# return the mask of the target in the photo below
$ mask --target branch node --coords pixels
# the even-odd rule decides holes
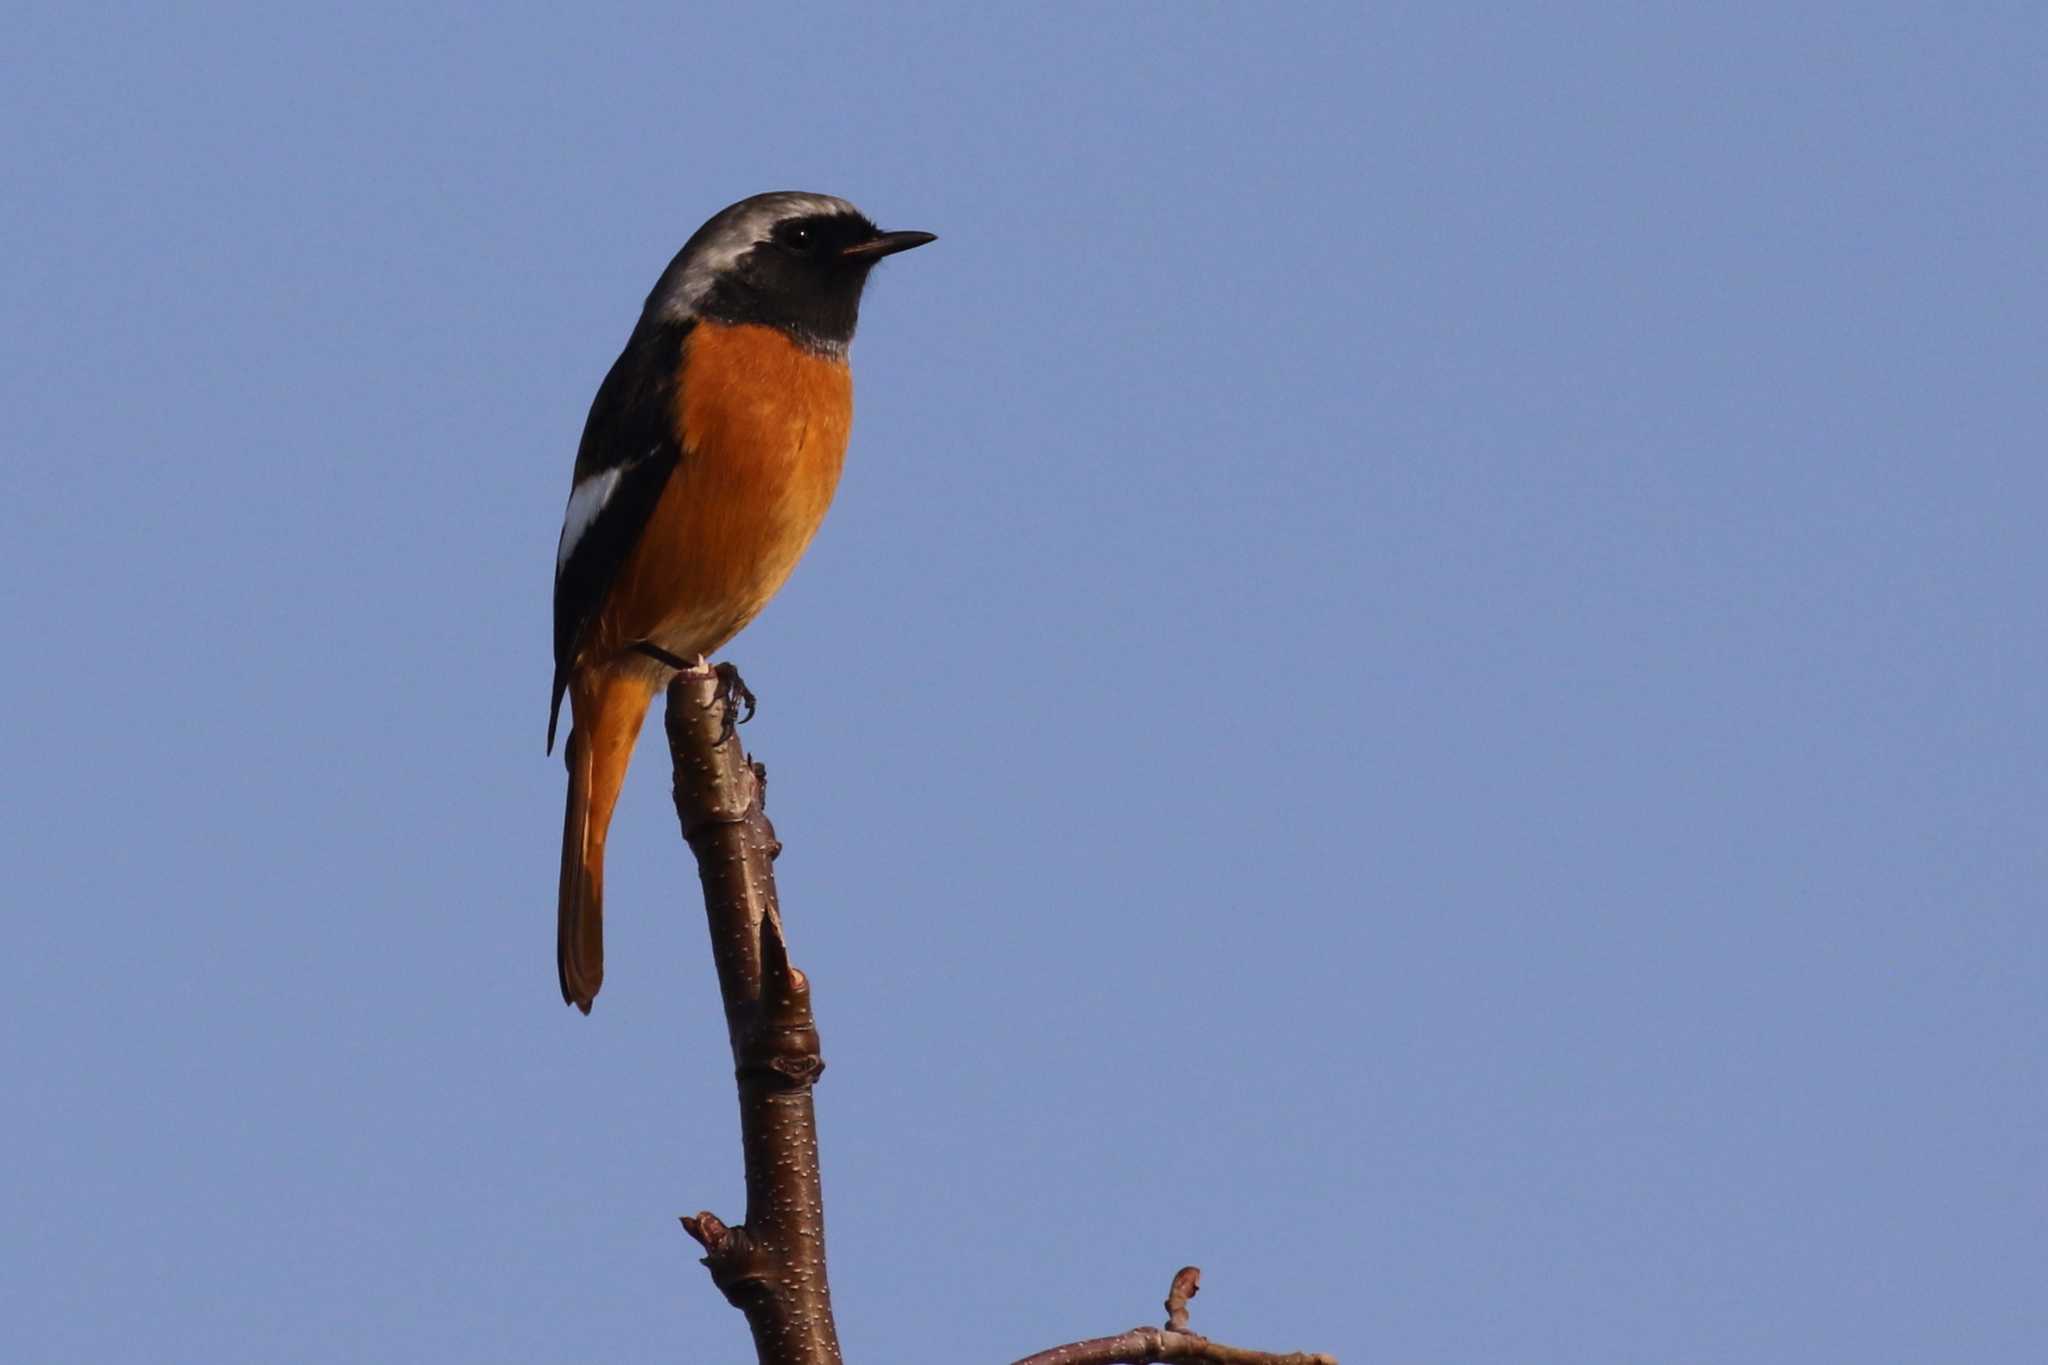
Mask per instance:
[[[805,997],[798,996],[794,1008],[786,1013],[769,1008],[756,1013],[751,1023],[744,1025],[738,1041],[737,1075],[742,1084],[759,1084],[773,1091],[789,1091],[813,1087],[825,1069],[819,1037]]]
[[[1164,1305],[1167,1311],[1166,1329],[1182,1333],[1188,1329],[1189,1301],[1199,1293],[1201,1273],[1199,1267],[1186,1266],[1175,1273]]]
[[[709,1253],[715,1255],[723,1251],[731,1230],[715,1215],[707,1211],[701,1211],[695,1216],[682,1216],[680,1221],[685,1231]]]
[[[777,1057],[770,1062],[769,1066],[783,1082],[786,1088],[793,1089],[813,1086],[824,1070],[825,1064],[821,1056],[811,1054]]]
[[[707,1268],[715,1285],[734,1306],[744,1309],[759,1302],[774,1278],[774,1268],[743,1226],[732,1229],[707,1211],[693,1218],[686,1216],[681,1219],[684,1228],[707,1252],[700,1262]]]

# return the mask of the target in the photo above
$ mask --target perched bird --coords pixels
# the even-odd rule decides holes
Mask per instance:
[[[868,274],[881,258],[935,240],[925,231],[882,231],[847,201],[808,192],[753,195],[717,213],[692,236],[657,281],[623,350],[601,384],[585,424],[558,546],[554,596],[555,662],[547,744],[552,753],[562,697],[569,697],[573,725],[564,749],[569,776],[559,889],[558,966],[563,998],[588,1013],[602,981],[603,860],[607,829],[645,713],[657,689],[738,634],[781,587],[820,525],[835,491],[852,420],[852,388],[847,356]]]

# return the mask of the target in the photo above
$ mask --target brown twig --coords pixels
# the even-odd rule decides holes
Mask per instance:
[[[824,1067],[805,975],[789,963],[771,866],[781,847],[763,810],[766,772],[748,759],[733,730],[728,699],[745,689],[702,667],[680,673],[669,688],[665,726],[674,764],[674,798],[682,830],[697,859],[738,1084],[747,1199],[746,1220],[734,1228],[707,1211],[680,1221],[702,1248],[714,1283],[748,1319],[760,1365],[841,1365],[826,1273],[821,1183],[811,1090]],[[1155,1362],[1192,1362],[1198,1365],[1338,1365],[1328,1354],[1264,1352],[1221,1344],[1187,1330],[1190,1300],[1200,1291],[1200,1270],[1188,1265],[1175,1274],[1166,1300],[1167,1324],[1060,1346],[1027,1357],[1016,1365],[1151,1365]]]
[[[1167,1313],[1166,1328],[1171,1331],[1182,1332],[1188,1330],[1189,1302],[1199,1291],[1201,1273],[1198,1267],[1186,1266],[1176,1273],[1171,1283],[1168,1295],[1164,1303]]]
[[[771,865],[780,848],[762,807],[766,773],[747,758],[729,722],[720,677],[708,668],[681,672],[669,688],[665,726],[674,764],[674,798],[684,836],[696,855],[738,1084],[747,1199],[745,1223],[733,1228],[707,1212],[681,1222],[702,1248],[714,1283],[748,1319],[760,1365],[839,1365],[840,1355],[826,1274],[822,1196],[811,1089],[823,1068],[807,978],[788,961]]]
[[[1014,1365],[1152,1365],[1156,1362],[1198,1362],[1202,1365],[1338,1365],[1333,1356],[1315,1353],[1271,1353],[1221,1344],[1187,1331],[1188,1301],[1199,1291],[1200,1269],[1190,1266],[1175,1273],[1165,1305],[1169,1316],[1166,1328],[1140,1327],[1119,1335],[1076,1342],[1046,1350],[1020,1360]]]

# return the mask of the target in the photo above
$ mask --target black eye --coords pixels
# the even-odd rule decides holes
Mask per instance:
[[[807,225],[799,224],[786,229],[783,235],[785,245],[791,249],[800,253],[810,251],[815,244],[816,236],[814,229]]]

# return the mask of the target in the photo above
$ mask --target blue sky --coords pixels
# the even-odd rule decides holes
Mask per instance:
[[[2048,906],[2044,586],[2048,23],[2037,6],[653,7],[568,12],[366,6],[27,11],[0,59],[5,615],[0,861],[13,925],[0,1285],[18,1359],[275,1361],[745,1358],[744,1325],[709,1286],[674,1215],[741,1212],[732,1095],[700,915],[657,748],[643,748],[611,838],[607,987],[588,1021],[559,1004],[550,954],[563,771],[543,753],[554,541],[586,406],[668,256],[711,211],[764,188],[825,190],[942,240],[877,272],[854,353],[859,413],[839,503],[789,589],[729,651],[763,698],[746,738],[772,770],[784,900],[832,1063],[820,1094],[834,1277],[848,1359],[999,1360],[1151,1318],[1177,1265],[1206,1267],[1195,1325],[1224,1339],[1371,1361],[2033,1360],[2048,1349]]]

